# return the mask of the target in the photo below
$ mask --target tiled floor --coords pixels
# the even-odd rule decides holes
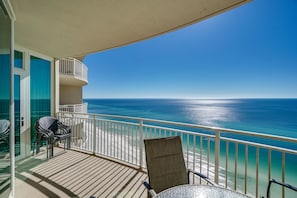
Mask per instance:
[[[19,163],[16,172],[16,197],[18,198],[31,197],[29,198],[37,197],[35,198],[49,197],[53,198],[60,197],[88,197],[92,196],[99,197],[147,197],[147,192],[141,182],[143,180],[147,180],[147,174],[137,169],[126,166],[120,163],[114,162],[100,157],[94,156],[71,150],[70,150],[49,160],[44,159],[44,156],[36,157],[28,159]]]

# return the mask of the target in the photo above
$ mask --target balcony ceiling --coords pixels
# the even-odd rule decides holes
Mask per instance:
[[[240,5],[249,0],[87,0],[10,0],[16,17],[15,26],[15,43],[19,45],[49,56],[58,58],[71,56],[72,57],[80,58],[88,54],[121,46],[153,37],[197,22]]]

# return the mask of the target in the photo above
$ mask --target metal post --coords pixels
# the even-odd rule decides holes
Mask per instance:
[[[14,116],[15,112],[14,95],[14,26],[15,16],[11,5],[9,1],[7,6],[6,4],[7,12],[8,10],[10,14],[11,24],[11,38],[10,59],[10,110],[10,170],[11,170],[10,174],[11,180],[10,184],[11,190],[10,197],[14,197],[15,195],[15,120]]]
[[[215,142],[215,176],[214,180],[215,178],[215,183],[219,184],[219,165],[220,149],[220,131],[217,131],[216,129],[215,134],[216,135]]]
[[[139,120],[139,134],[140,132],[139,137],[139,163],[140,169],[142,169],[143,153],[143,120]]]
[[[93,119],[93,155],[95,155],[96,151],[96,117],[94,114]]]
[[[73,64],[73,76],[76,76],[76,61],[73,59],[72,58]]]

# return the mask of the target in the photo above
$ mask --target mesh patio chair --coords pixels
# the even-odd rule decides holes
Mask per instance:
[[[10,125],[10,121],[6,120],[0,120],[0,145],[1,151],[5,151],[8,150],[9,144]],[[8,148],[5,148],[6,147]]]
[[[47,144],[47,158],[49,158],[53,156],[53,148],[55,143],[59,141],[59,142],[64,141],[64,150],[67,149],[65,148],[70,149],[71,139],[71,131],[70,127],[67,126],[62,123],[57,119],[53,117],[46,116],[41,118],[35,123],[36,137],[36,153],[40,153],[40,147],[42,140],[45,140]]]
[[[271,179],[269,182],[267,189],[267,195],[266,193],[267,198],[270,198],[270,190],[272,183],[282,186],[296,192],[296,198],[297,196],[297,187],[295,187],[289,184],[277,181],[275,179]]]
[[[178,135],[173,137],[170,137],[154,139],[148,139],[144,140],[145,147],[146,159],[148,173],[149,179],[149,184],[145,180],[143,183],[148,190],[151,196],[164,190],[178,185],[189,184],[189,180],[190,172],[200,177],[205,180],[211,184],[216,185],[211,181],[204,175],[200,173],[192,171],[193,170],[186,169],[182,147],[181,139]]]

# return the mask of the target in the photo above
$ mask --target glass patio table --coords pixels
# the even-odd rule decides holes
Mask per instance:
[[[179,185],[181,186],[176,186],[163,191],[159,193],[154,197],[156,198],[251,198],[247,195],[246,195],[224,188],[215,186],[203,185]]]

